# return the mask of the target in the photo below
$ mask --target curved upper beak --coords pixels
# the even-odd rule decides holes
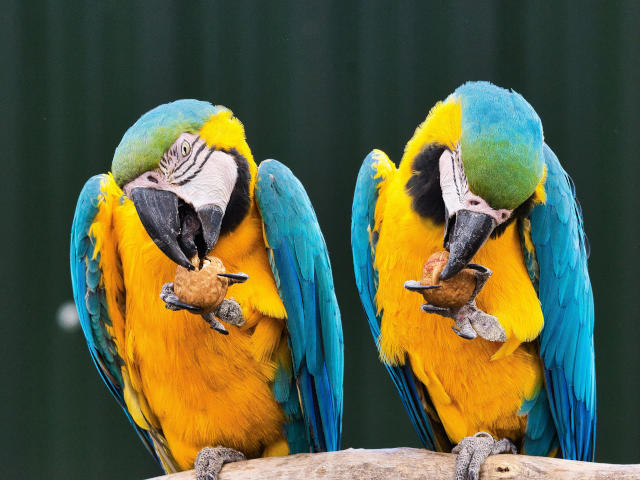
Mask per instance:
[[[194,211],[191,207],[182,208],[179,197],[174,193],[169,191],[144,187],[136,187],[131,190],[129,196],[145,229],[154,242],[164,254],[177,264],[189,269],[195,268],[189,259],[197,254],[203,257],[214,247],[218,239],[224,213],[220,207],[215,205],[205,205]]]
[[[456,212],[446,225],[444,242],[444,246],[450,253],[448,261],[440,276],[441,280],[449,279],[466,267],[476,253],[486,241],[493,231],[496,225],[495,219],[489,215],[463,209]]]

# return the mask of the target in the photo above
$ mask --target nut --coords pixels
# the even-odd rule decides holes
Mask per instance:
[[[473,294],[476,287],[476,275],[474,270],[466,268],[453,277],[447,280],[441,281],[439,277],[449,258],[449,252],[445,251],[440,251],[431,255],[424,265],[422,275],[421,284],[426,285],[440,285],[441,288],[422,291],[424,299],[430,304],[441,307],[455,308],[459,308],[466,304]]]
[[[184,302],[201,308],[206,312],[215,310],[225,298],[229,283],[227,278],[218,276],[219,273],[227,273],[223,263],[218,257],[208,256],[203,259],[201,264],[197,257],[192,263],[201,267],[197,270],[189,270],[181,266],[177,266],[174,282],[174,291],[180,300]]]

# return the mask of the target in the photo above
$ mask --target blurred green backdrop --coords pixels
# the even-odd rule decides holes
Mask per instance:
[[[5,478],[141,478],[159,473],[93,368],[80,330],[66,331],[55,322],[58,307],[72,298],[68,269],[68,235],[77,196],[86,178],[109,168],[113,151],[123,133],[142,113],[161,103],[188,96],[228,105],[243,122],[256,159],[274,157],[288,164],[305,185],[315,207],[330,250],[343,317],[346,351],[344,447],[419,446],[384,368],[379,364],[354,285],[349,246],[350,204],[359,163],[372,147],[381,147],[397,162],[406,143],[431,106],[466,80],[486,79],[521,92],[542,116],[546,138],[576,182],[592,247],[591,270],[596,302],[596,338],[599,410],[597,459],[608,462],[640,462],[640,374],[640,310],[639,306],[640,206],[640,2],[389,1],[273,2],[243,1],[226,2],[3,0],[0,20],[2,185],[0,191],[3,206],[2,269],[0,456]]]

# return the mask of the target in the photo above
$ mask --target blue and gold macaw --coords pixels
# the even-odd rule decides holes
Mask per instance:
[[[475,477],[487,455],[518,448],[530,455],[560,455],[566,459],[593,460],[596,425],[596,396],[593,339],[593,298],[587,267],[588,246],[572,182],[543,138],[541,120],[521,95],[484,82],[470,82],[460,87],[445,100],[435,105],[408,143],[398,169],[379,149],[368,154],[360,170],[354,196],[352,215],[352,249],[358,290],[382,358],[425,448],[446,451],[458,443],[457,478]],[[497,318],[507,340],[499,343],[482,338],[482,325],[474,325],[477,332],[462,338],[451,331],[459,312],[422,304],[422,298],[402,287],[407,279],[420,278],[423,262],[443,246],[451,253],[440,279],[452,278],[472,260],[494,272],[475,300],[479,309]]]
[[[167,472],[193,468],[197,453],[204,449],[196,465],[198,478],[217,473],[224,461],[250,457],[339,449],[341,433],[343,364],[342,332],[327,249],[307,192],[287,167],[272,159],[256,165],[245,139],[244,128],[228,109],[197,100],[181,100],[154,108],[140,118],[125,134],[114,155],[111,173],[89,178],[78,199],[71,235],[71,273],[75,300],[90,353],[100,375],[151,453]],[[160,300],[162,287],[173,280],[177,264],[192,269],[192,261],[209,253],[222,259],[228,271],[246,271],[250,280],[230,287],[227,308],[240,310],[245,325],[212,328],[186,304]]]

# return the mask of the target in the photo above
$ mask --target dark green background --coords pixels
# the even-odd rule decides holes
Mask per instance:
[[[524,94],[543,119],[546,139],[575,181],[592,247],[591,272],[595,295],[599,415],[597,459],[609,462],[640,462],[639,296],[640,74],[640,2],[476,2],[376,1],[294,2],[3,1],[0,18],[1,100],[2,275],[0,461],[4,478],[141,478],[159,473],[94,370],[80,332],[61,331],[54,320],[57,307],[72,297],[68,269],[68,234],[77,195],[87,177],[109,168],[113,151],[125,130],[144,112],[161,103],[188,96],[228,105],[244,123],[256,160],[272,157],[288,164],[305,185],[315,207],[329,247],[343,319],[346,349],[344,447],[418,446],[417,439],[375,351],[354,285],[349,246],[350,203],[359,164],[372,147],[382,147],[396,162],[413,131],[432,105],[467,80],[486,79]]]

